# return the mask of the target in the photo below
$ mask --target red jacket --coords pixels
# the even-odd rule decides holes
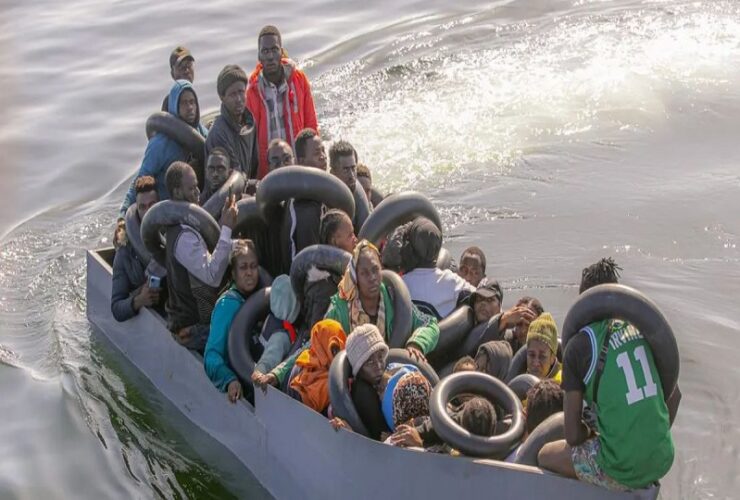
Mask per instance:
[[[295,151],[295,139],[299,132],[306,128],[311,128],[319,132],[314,104],[309,82],[304,73],[295,67],[293,62],[287,59],[282,59],[283,66],[289,66],[288,87],[288,109],[284,111],[284,121],[283,125],[292,147]],[[262,179],[268,172],[267,150],[268,146],[268,113],[262,91],[259,84],[259,77],[262,71],[262,66],[259,62],[249,78],[249,82],[246,92],[246,106],[252,114],[257,128],[257,136],[259,155],[258,179]]]

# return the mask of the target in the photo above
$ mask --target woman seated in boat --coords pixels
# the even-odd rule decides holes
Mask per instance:
[[[242,387],[236,375],[229,366],[227,348],[230,325],[241,306],[252,293],[264,286],[260,281],[259,270],[259,264],[255,244],[250,240],[234,240],[229,262],[231,269],[232,284],[227,291],[220,296],[212,313],[210,331],[204,354],[204,364],[206,373],[217,388],[223,392],[227,392],[228,398],[231,402],[236,402],[242,395]]]
[[[389,292],[381,278],[380,255],[376,247],[364,239],[355,247],[352,258],[339,285],[339,292],[332,297],[330,306],[325,319],[334,319],[340,323],[344,331],[352,331],[358,326],[365,324],[373,324],[378,328],[381,336],[386,343],[393,333],[393,302]],[[436,319],[420,312],[416,307],[412,305],[412,334],[406,343],[406,348],[411,356],[420,359],[433,350],[439,338],[439,329]],[[258,385],[270,384],[274,386],[283,385],[294,365],[297,353],[279,365],[271,372],[253,380]]]
[[[325,414],[329,406],[328,374],[330,366],[336,354],[345,348],[346,335],[339,323],[333,320],[326,319],[320,321],[312,328],[309,347],[301,351],[296,360],[292,376],[289,382],[288,393],[309,407],[320,413]]]
[[[561,371],[561,366],[557,359],[558,341],[557,325],[552,317],[549,313],[543,313],[536,319],[530,323],[526,340],[527,358],[527,373],[534,375],[542,379],[551,379],[560,385],[562,376]]]

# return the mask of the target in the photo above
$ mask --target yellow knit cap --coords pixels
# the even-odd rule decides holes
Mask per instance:
[[[530,323],[526,340],[527,346],[531,340],[539,340],[548,345],[553,353],[557,353],[558,343],[558,335],[557,326],[553,318],[550,313],[544,312],[540,316]]]

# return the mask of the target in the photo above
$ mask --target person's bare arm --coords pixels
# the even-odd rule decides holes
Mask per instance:
[[[571,446],[576,446],[581,444],[588,439],[590,432],[588,428],[582,421],[583,395],[581,391],[574,390],[565,392],[563,407],[564,411],[564,432],[567,443]]]

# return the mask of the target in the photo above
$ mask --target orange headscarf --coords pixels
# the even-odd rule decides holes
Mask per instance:
[[[326,319],[315,324],[311,332],[310,347],[302,352],[296,360],[296,365],[301,367],[301,371],[290,383],[290,387],[299,393],[304,404],[319,412],[323,412],[328,406],[330,402],[328,388],[328,371],[335,354],[345,348],[346,335],[340,324],[336,320]]]

